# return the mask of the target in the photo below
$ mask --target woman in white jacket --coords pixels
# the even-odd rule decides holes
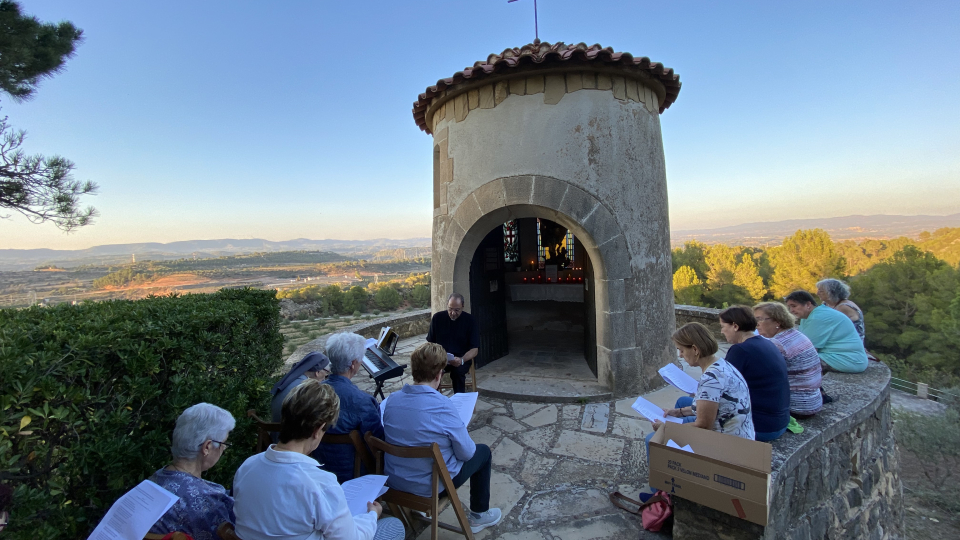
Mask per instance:
[[[248,458],[237,471],[233,485],[237,535],[245,540],[403,540],[404,528],[398,519],[389,517],[377,521],[383,509],[377,502],[367,502],[368,513],[351,516],[343,491],[334,475],[319,468],[320,464],[309,455],[318,445],[326,429],[336,424],[339,411],[339,398],[332,388],[315,380],[308,380],[292,390],[283,401],[278,444],[272,445],[264,452]]]

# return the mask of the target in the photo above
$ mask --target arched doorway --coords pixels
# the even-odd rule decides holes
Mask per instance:
[[[518,364],[509,368],[515,373],[551,373],[574,380],[597,380],[596,303],[593,266],[586,250],[571,230],[546,218],[524,217],[511,219],[489,231],[474,251],[469,270],[471,309],[480,326],[481,344],[477,364],[478,369],[495,361]]]

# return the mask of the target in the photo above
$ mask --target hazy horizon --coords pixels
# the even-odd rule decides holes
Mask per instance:
[[[76,178],[100,183],[100,195],[82,199],[102,212],[96,223],[67,236],[50,224],[34,225],[15,212],[0,222],[0,249],[83,249],[94,245],[232,238],[401,239],[431,236],[432,208],[431,137],[418,130],[410,106],[424,88],[490,54],[532,42],[532,2],[453,3],[425,0],[415,9],[398,3],[324,4],[293,2],[269,6],[243,2],[141,4],[113,0],[24,2],[23,11],[44,21],[69,20],[84,30],[85,40],[63,72],[42,83],[35,98],[22,104],[0,98],[3,113],[14,128],[27,130],[26,153],[59,154],[77,163]],[[835,217],[855,214],[946,215],[960,212],[960,115],[960,4],[953,2],[865,2],[776,5],[760,2],[657,4],[597,1],[588,10],[570,0],[556,0],[538,5],[542,40],[595,43],[663,63],[677,71],[683,86],[676,103],[661,115],[672,230],[708,229],[753,222]]]

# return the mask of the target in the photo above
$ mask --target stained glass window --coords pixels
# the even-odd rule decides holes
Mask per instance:
[[[504,252],[504,262],[516,262],[519,260],[518,237],[518,228],[516,220],[511,220],[503,224]]]
[[[538,261],[538,268],[543,269],[545,265],[546,256],[545,250],[542,244],[541,233],[541,223],[539,218],[537,218],[537,239]]]
[[[571,231],[567,230],[565,246],[567,250],[566,255],[568,260],[571,265],[575,262],[574,252],[574,244],[575,246],[574,236]]]

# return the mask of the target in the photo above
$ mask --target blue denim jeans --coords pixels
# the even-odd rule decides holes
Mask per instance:
[[[755,436],[754,440],[757,441],[764,442],[776,440],[786,432],[786,427],[778,431],[774,432],[755,432]]]

